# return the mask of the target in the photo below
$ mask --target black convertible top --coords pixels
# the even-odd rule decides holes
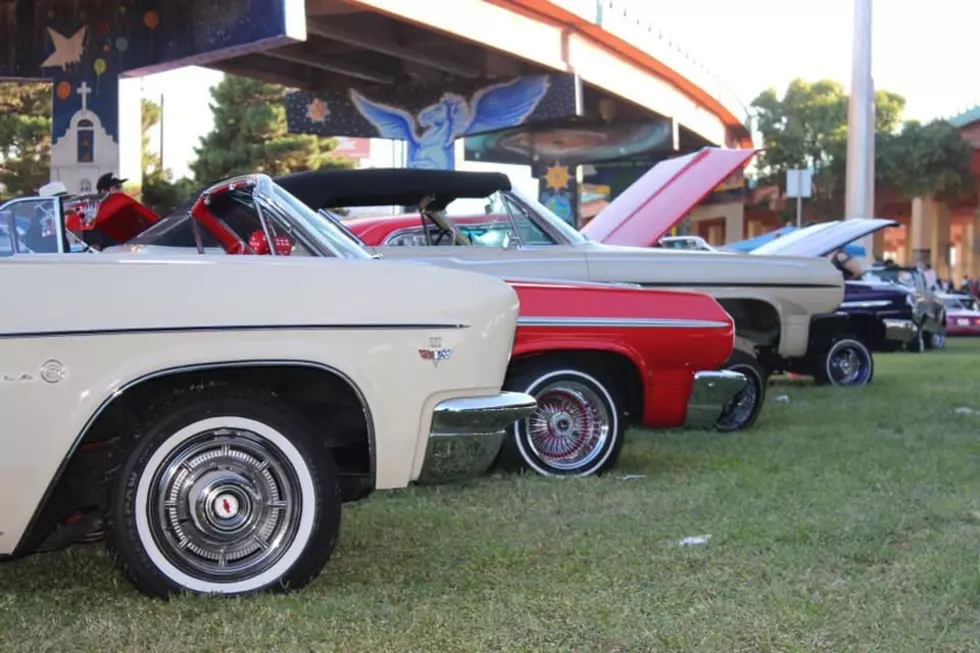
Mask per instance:
[[[374,168],[370,169],[327,169],[289,174],[273,178],[276,183],[313,209],[344,207],[393,205],[406,206],[418,206],[427,195],[434,195],[435,199],[427,206],[433,210],[440,210],[457,198],[485,198],[498,191],[511,190],[511,184],[507,175],[500,173],[420,169]]]

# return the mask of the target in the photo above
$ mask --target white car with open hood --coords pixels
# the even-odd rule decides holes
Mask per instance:
[[[156,597],[182,591],[236,595],[300,587],[315,577],[331,554],[338,536],[342,504],[377,489],[400,488],[414,481],[439,481],[484,471],[497,456],[506,426],[531,414],[536,402],[526,394],[501,392],[516,329],[518,299],[511,287],[494,277],[421,265],[392,265],[362,254],[360,258],[290,258],[49,254],[0,257],[0,279],[9,290],[0,317],[0,495],[0,557],[12,558],[104,535],[113,558],[138,589]],[[258,202],[273,202],[270,179],[261,177],[255,192]],[[342,246],[346,235],[322,233]],[[419,288],[432,290],[418,302]]]
[[[798,257],[750,257],[737,254],[656,247],[664,235],[724,179],[750,159],[754,150],[706,149],[660,163],[645,174],[579,232],[535,200],[514,189],[504,174],[423,170],[340,170],[299,173],[278,178],[276,182],[313,208],[329,216],[336,207],[358,212],[343,221],[349,229],[376,252],[391,260],[416,260],[492,274],[601,282],[629,282],[648,287],[671,288],[705,292],[715,297],[735,320],[739,344],[728,366],[756,379],[781,370],[815,374],[820,381],[847,384],[846,379],[826,375],[826,357],[838,335],[846,331],[846,317],[833,313],[843,298],[844,280],[829,261]],[[398,215],[363,215],[376,206],[408,207]]]

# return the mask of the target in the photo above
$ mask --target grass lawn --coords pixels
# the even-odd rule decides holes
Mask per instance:
[[[352,652],[555,651],[609,652],[680,651],[978,651],[980,643],[980,341],[952,341],[947,351],[878,356],[875,382],[864,389],[813,388],[809,383],[781,382],[770,388],[769,403],[754,431],[726,436],[708,432],[632,433],[618,473],[599,479],[557,481],[535,477],[493,476],[465,485],[382,493],[347,509],[339,548],[319,580],[304,592],[242,600],[180,599],[168,603],[142,598],[115,573],[99,546],[85,546],[0,566],[0,651],[348,651]],[[704,546],[679,547],[678,539],[710,534]],[[963,406],[976,408],[976,415],[954,412]]]

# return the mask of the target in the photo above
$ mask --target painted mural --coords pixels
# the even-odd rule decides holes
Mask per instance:
[[[576,175],[576,168],[555,160],[551,165],[536,165],[532,167],[533,175],[539,180],[539,201],[559,217],[572,225],[577,226],[579,198],[579,190]]]
[[[454,142],[461,137],[570,116],[575,114],[575,83],[572,75],[544,75],[520,77],[498,82],[476,81],[457,82],[449,86],[405,85],[390,87],[363,87],[342,91],[309,92],[299,91],[286,95],[287,120],[290,132],[327,136],[374,137],[405,141],[408,145],[408,165],[415,168],[454,169]]]
[[[86,192],[103,172],[119,173],[119,108],[118,77],[123,74],[145,74],[179,66],[216,60],[249,48],[272,47],[293,40],[287,32],[289,11],[306,12],[303,0],[125,0],[0,0],[0,78],[50,78],[53,90],[52,179],[65,182],[70,191]],[[139,143],[139,134],[132,134],[134,143]]]
[[[537,129],[514,129],[467,137],[465,141],[465,159],[471,161],[532,165],[548,161],[559,160],[568,165],[596,162],[671,150],[673,146],[673,125],[669,119],[576,126],[553,126]]]

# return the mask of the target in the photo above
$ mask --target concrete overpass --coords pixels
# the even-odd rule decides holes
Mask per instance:
[[[294,87],[315,90],[367,83],[388,86],[399,84],[451,84],[456,79],[496,79],[552,72],[576,74],[583,82],[582,115],[609,120],[658,116],[678,121],[680,146],[706,144],[744,146],[752,144],[745,123],[745,109],[718,90],[701,87],[697,81],[718,82],[685,57],[673,57],[685,61],[688,70],[676,69],[663,59],[673,49],[663,47],[663,37],[642,24],[630,34],[627,25],[637,23],[629,11],[619,26],[612,17],[623,18],[621,7],[636,3],[600,1],[586,4],[608,10],[589,19],[568,9],[587,5],[559,0],[412,0],[307,0],[307,41],[221,61],[213,67],[237,74],[256,76]],[[610,30],[596,23],[599,19],[610,24]]]
[[[377,117],[366,116],[362,105],[352,107],[351,89],[379,106],[407,113],[413,134],[432,133],[433,108],[475,113],[473,102],[482,92],[510,85],[520,94],[536,93],[521,111],[500,108],[504,94],[498,94],[493,120],[469,120],[470,129],[445,132],[453,139],[466,140],[466,156],[485,157],[516,149],[566,172],[597,157],[632,156],[662,157],[708,144],[736,147],[751,145],[744,108],[726,96],[717,81],[667,43],[657,30],[632,12],[640,3],[618,0],[270,0],[172,0],[168,3],[134,0],[8,0],[0,6],[0,77],[51,79],[54,97],[54,177],[66,181],[71,190],[84,190],[107,168],[132,178],[139,178],[138,92],[123,79],[193,64],[282,84],[307,93],[295,95],[291,121],[301,131],[333,136],[382,136]],[[483,133],[518,130],[489,142],[472,141]],[[442,161],[426,165],[452,165],[452,152]],[[347,123],[364,133],[342,133]]]

